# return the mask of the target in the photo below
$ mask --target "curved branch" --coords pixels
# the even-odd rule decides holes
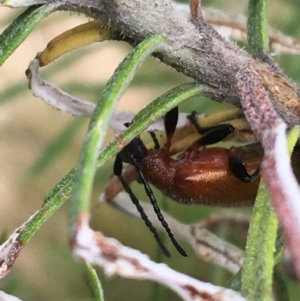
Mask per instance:
[[[246,66],[253,65],[264,82],[265,87],[277,112],[289,127],[300,124],[300,108],[299,99],[300,93],[298,87],[280,71],[279,67],[268,56],[266,62],[255,61],[250,55],[231,42],[226,40],[201,18],[194,23],[182,7],[170,0],[61,0],[56,2],[60,5],[58,9],[82,13],[101,22],[123,36],[126,41],[133,45],[137,45],[143,40],[155,34],[163,35],[166,39],[166,45],[158,52],[153,54],[162,61],[198,82],[215,88],[206,95],[217,101],[226,101],[240,107],[240,100],[236,85],[236,74]],[[12,0],[6,2],[7,5],[16,6],[48,3],[48,0]]]

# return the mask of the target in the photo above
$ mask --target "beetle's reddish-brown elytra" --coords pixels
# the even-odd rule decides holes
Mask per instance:
[[[259,165],[263,158],[263,149],[259,143],[254,143],[237,147],[226,148],[220,147],[205,147],[220,142],[234,131],[234,127],[230,124],[222,124],[202,129],[197,122],[195,112],[188,117],[201,136],[176,158],[171,156],[170,151],[172,138],[177,125],[178,115],[178,108],[174,108],[165,115],[165,128],[167,139],[166,143],[161,147],[156,140],[155,149],[147,149],[141,139],[137,137],[118,154],[115,161],[114,170],[115,175],[120,179],[124,188],[137,208],[145,222],[152,232],[165,254],[169,254],[151,223],[148,219],[134,194],[122,176],[122,161],[134,166],[158,217],[178,251],[184,256],[186,255],[173,236],[161,213],[149,183],[161,190],[163,194],[178,202],[186,204],[197,204],[213,206],[231,207],[252,206],[256,197],[260,178],[259,173]],[[300,162],[300,146],[296,146],[292,159],[292,163],[297,177],[299,180],[300,172],[296,169]]]

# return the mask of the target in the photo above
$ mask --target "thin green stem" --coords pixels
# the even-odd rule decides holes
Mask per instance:
[[[269,51],[268,36],[268,27],[266,15],[267,5],[267,0],[250,0],[249,3],[248,21],[247,25],[248,31],[248,42],[253,58],[263,58],[265,53]]]
[[[103,290],[101,284],[101,283],[95,269],[89,264],[86,261],[86,266],[88,275],[90,280],[92,290],[95,301],[104,301],[104,297]]]
[[[19,241],[23,244],[27,243],[32,237],[40,228],[52,214],[58,210],[70,196],[72,190],[72,186],[74,175],[74,168],[55,186],[45,199],[40,209],[31,217],[26,226],[20,233],[19,237]]]
[[[261,181],[259,189],[258,196],[255,203],[247,239],[245,257],[243,266],[242,283],[241,291],[243,296],[249,300],[253,300],[257,301],[261,300],[268,301],[272,301],[272,279],[274,263],[274,248],[277,232],[278,222],[274,211],[268,198],[265,186]]]
[[[226,285],[226,287],[235,291],[240,292],[241,290],[241,285],[242,273],[242,269],[240,269],[228,282]]]

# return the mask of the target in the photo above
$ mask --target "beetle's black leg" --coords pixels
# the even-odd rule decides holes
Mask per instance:
[[[231,124],[227,123],[220,124],[209,127],[201,127],[198,122],[197,119],[197,112],[193,111],[190,116],[189,114],[187,117],[191,122],[197,131],[197,132],[203,137],[199,138],[199,142],[203,145],[215,144],[221,141],[234,131],[234,127]]]
[[[207,133],[207,128],[201,127],[198,122],[197,119],[197,115],[198,115],[196,111],[192,111],[190,115],[187,116],[187,119],[192,123],[194,127],[200,135],[203,135],[206,131]],[[210,129],[209,127],[208,129]]]
[[[226,138],[226,137],[234,131],[234,127],[230,124],[222,124],[210,127],[205,128],[200,126],[197,121],[197,114],[194,110],[191,114],[186,117],[191,121],[191,122],[197,131],[202,136],[191,145],[189,146],[188,150],[190,150],[201,147],[202,146],[214,144],[219,142]]]
[[[173,135],[176,129],[177,124],[178,120],[178,116],[179,114],[178,110],[178,106],[175,107],[167,112],[164,118],[164,122],[165,130],[167,137]]]
[[[187,117],[191,122],[199,134],[202,135],[203,141],[203,145],[213,144],[217,143],[221,141],[234,131],[234,127],[230,124],[221,124],[209,127],[201,127],[198,122],[197,119],[197,113],[198,112],[194,111],[191,113],[192,114],[187,116]]]
[[[190,115],[187,116],[187,119],[192,123],[194,127],[200,135],[202,135],[206,134],[206,133],[223,126],[223,124],[213,126],[209,127],[201,127],[199,123],[198,122],[197,117],[198,115],[196,111],[192,111]],[[226,124],[224,125],[228,126],[231,124]]]
[[[259,174],[260,172],[260,168],[258,167],[255,172],[251,175],[248,172],[243,162],[242,162],[238,159],[234,157],[229,157],[229,165],[230,169],[235,177],[239,179],[239,180],[243,182],[248,183],[255,179]]]
[[[154,144],[154,148],[157,149],[161,148],[160,147],[160,145],[156,135],[154,131],[150,131],[149,133],[152,139]]]
[[[131,158],[133,164],[138,172],[140,179],[144,186],[146,192],[150,200],[158,219],[159,220],[166,231],[173,244],[179,253],[183,256],[187,256],[186,252],[185,251],[179,244],[174,237],[173,233],[171,231],[160,210],[160,208],[158,204],[151,188],[149,184],[141,170],[139,164],[136,159],[132,155]]]
[[[200,135],[203,135],[209,132],[214,130],[216,128],[218,129],[223,124],[209,127],[201,127],[199,123],[198,122],[197,117],[198,115],[196,111],[192,111],[190,115],[187,116],[187,119],[192,123],[194,127]],[[226,124],[227,126],[229,125],[227,124]]]
[[[234,127],[232,125],[228,124],[223,124],[213,127],[204,134],[198,139],[191,144],[187,149],[186,151],[188,152],[203,146],[210,145],[217,143],[221,141],[234,131]]]
[[[168,112],[166,114],[164,118],[164,124],[167,140],[165,145],[169,150],[171,146],[171,141],[173,137],[177,125],[179,112],[178,111],[178,107],[176,106]]]
[[[150,230],[154,236],[158,244],[165,255],[165,256],[169,257],[171,256],[169,252],[163,243],[158,234],[157,231],[148,218],[138,200],[132,191],[130,187],[124,179],[122,175],[123,162],[122,161],[120,154],[117,154],[114,164],[113,170],[114,174],[118,177],[122,184],[124,188],[124,189],[128,194],[129,195],[132,202],[136,207],[141,217],[144,221],[146,225]]]
[[[221,141],[234,131],[234,127],[230,124],[222,124],[210,127],[205,128],[200,126],[197,121],[197,114],[194,110],[187,118],[189,119],[199,134],[203,135],[189,147],[188,150],[191,150],[197,147],[213,144],[217,143]],[[236,178],[243,182],[247,183],[252,181],[258,176],[260,171],[259,166],[257,169],[252,175],[249,174],[243,162],[234,157],[229,157],[229,166],[232,172]]]
[[[198,140],[198,145],[201,146],[209,145],[217,143],[221,141],[234,131],[234,127],[230,124],[222,124],[212,127],[203,134]]]

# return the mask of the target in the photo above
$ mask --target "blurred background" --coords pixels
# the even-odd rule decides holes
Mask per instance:
[[[42,22],[0,69],[0,218],[1,226],[0,234],[8,235],[38,209],[44,198],[54,186],[70,169],[76,165],[88,123],[87,118],[75,118],[69,115],[64,115],[33,96],[28,88],[25,74],[28,64],[46,45],[52,38],[73,27],[88,21],[86,17],[68,13],[54,13]],[[73,259],[69,249],[66,229],[68,204],[68,202],[52,216],[23,250],[10,274],[0,282],[0,289],[13,294],[24,300],[92,300],[91,290],[88,286],[84,267]],[[221,268],[206,263],[193,255],[193,251],[186,245],[184,245],[190,256],[186,259],[179,256],[167,241],[167,246],[172,250],[173,256],[170,260],[162,256],[152,236],[142,222],[131,219],[106,206],[96,207],[98,196],[103,190],[108,177],[112,170],[112,161],[97,172],[93,193],[92,228],[101,230],[105,235],[116,238],[124,244],[149,254],[153,260],[166,262],[171,267],[201,280],[223,285],[230,279],[230,275]],[[41,76],[72,94],[94,102],[98,100],[103,87],[118,65],[131,49],[127,44],[110,41],[89,46],[65,55],[43,70]],[[137,112],[156,97],[176,86],[191,80],[152,58],[148,58],[136,75],[132,83],[119,103],[118,110],[129,110]],[[99,276],[103,283],[106,300],[180,300],[177,296],[165,288],[149,281],[136,281],[118,278],[108,278],[98,269]],[[300,0],[274,0],[269,3],[268,16],[269,24],[287,34],[300,39],[299,14],[300,10]],[[215,212],[228,212],[229,209],[208,208],[203,206],[184,206],[164,198],[159,191],[154,191],[157,197],[172,215],[184,222],[191,223],[206,217]],[[193,99],[180,106],[181,111],[189,112],[194,109],[204,114],[230,107],[214,103],[206,99],[200,101]],[[279,55],[276,60],[286,73],[300,85],[299,58],[292,55]],[[243,14],[247,14],[247,1],[214,1],[202,0],[203,5]],[[246,233],[245,229],[216,229],[216,233],[243,248]],[[0,7],[0,33],[23,11]],[[289,281],[289,289],[292,294],[299,294],[296,283]],[[142,200],[146,199],[138,184],[133,184],[134,189]],[[250,210],[230,209],[230,212],[242,212],[250,214]],[[107,142],[111,139],[113,133],[108,133]]]

